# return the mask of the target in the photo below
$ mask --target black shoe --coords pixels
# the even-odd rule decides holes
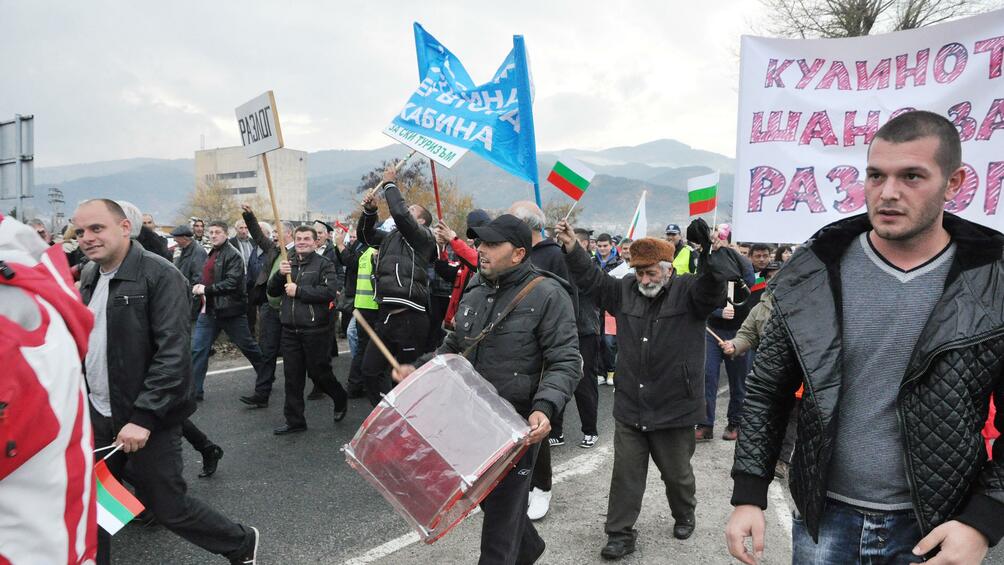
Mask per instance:
[[[195,394],[195,401],[200,402],[204,401],[204,394],[203,392],[199,392]]]
[[[315,385],[312,390],[307,396],[307,400],[316,400],[321,399],[326,397],[326,394]]]
[[[203,470],[198,476],[201,478],[207,478],[212,476],[217,470],[218,464],[224,453],[221,447],[217,445],[211,445],[202,452],[203,458]]]
[[[601,551],[601,557],[607,560],[615,560],[620,559],[635,551],[635,540],[625,539],[627,540],[608,540],[607,544]]]
[[[300,426],[291,426],[287,424],[273,430],[274,435],[284,435],[306,431],[307,429],[306,425]]]
[[[254,394],[250,396],[240,396],[240,401],[252,408],[267,408],[268,404],[268,398]]]
[[[340,403],[335,401],[334,414],[334,422],[338,422],[342,421],[345,417],[347,413],[347,401],[343,401]]]
[[[690,522],[676,522],[673,529],[673,534],[675,538],[682,540],[688,539],[693,533],[695,529],[695,520]]]
[[[157,520],[149,510],[144,509],[141,513],[137,515],[131,523],[146,528],[152,527],[157,525]]]
[[[260,534],[256,528],[250,527],[251,532],[253,536],[253,541],[247,551],[240,555],[231,559],[230,561],[232,565],[256,565],[257,554],[259,543]]]

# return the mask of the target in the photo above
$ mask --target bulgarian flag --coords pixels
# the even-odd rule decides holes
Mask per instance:
[[[688,179],[688,193],[690,216],[694,216],[710,212],[716,209],[717,201],[717,193],[720,176],[718,172]]]
[[[750,288],[750,292],[754,292],[766,289],[767,284],[765,278],[761,274],[757,274],[754,285]]]
[[[102,459],[94,466],[94,473],[96,478],[97,498],[98,505],[97,512],[97,522],[109,535],[113,535],[144,510],[144,505],[137,499],[120,483],[113,476]]]
[[[566,157],[556,162],[554,167],[547,177],[548,181],[573,199],[577,201],[581,198],[595,175],[595,172],[583,164],[571,158]]]
[[[633,240],[643,237],[647,234],[647,219],[645,201],[647,191],[643,191],[629,228],[628,229],[626,237]]]

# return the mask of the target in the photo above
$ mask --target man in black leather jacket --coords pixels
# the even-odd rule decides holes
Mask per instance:
[[[204,307],[196,322],[192,342],[192,361],[196,395],[196,400],[202,400],[204,392],[203,386],[208,366],[209,349],[221,331],[225,331],[232,343],[238,347],[258,373],[262,368],[263,358],[259,346],[250,333],[246,314],[247,292],[244,261],[239,251],[227,241],[227,223],[213,220],[205,230],[213,247],[205,263],[201,283],[193,285],[192,292],[197,298],[204,298]]]
[[[793,531],[793,563],[860,562],[864,553],[884,562],[914,562],[938,552],[931,562],[977,564],[1004,533],[1004,444],[996,443],[994,461],[989,461],[980,433],[993,394],[999,406],[1004,398],[1004,262],[1004,235],[945,213],[966,182],[957,130],[947,119],[929,112],[908,112],[890,121],[879,130],[870,146],[864,192],[868,213],[839,221],[820,230],[770,282],[775,305],[750,376],[733,467],[735,510],[725,531],[731,554],[751,565],[763,550],[763,512],[796,389],[804,384],[789,484],[797,510]],[[753,554],[747,553],[743,542],[752,535]],[[925,277],[930,281],[912,288],[906,286]]]
[[[102,447],[115,443],[122,449],[107,460],[110,471],[121,479],[127,461],[130,469],[129,477],[138,498],[165,527],[206,550],[228,557],[234,563],[254,563],[258,540],[257,530],[236,524],[212,508],[187,495],[182,472],[181,423],[194,412],[189,347],[188,284],[169,261],[148,251],[129,238],[131,225],[121,207],[112,200],[98,199],[83,202],[73,216],[81,248],[91,261],[82,273],[80,290],[85,303],[102,319],[92,332],[86,364],[95,446]],[[100,532],[98,563],[110,563],[110,535]]]
[[[282,326],[281,349],[284,360],[285,390],[284,414],[287,424],[274,430],[276,436],[307,430],[304,414],[304,392],[305,378],[308,374],[317,387],[334,400],[334,419],[337,423],[346,416],[347,394],[333,374],[328,350],[332,345],[329,304],[334,300],[338,283],[334,265],[327,259],[316,253],[316,232],[313,227],[301,226],[294,230],[295,255],[291,260],[281,261],[278,271],[269,278],[268,293],[270,297],[281,297],[279,317]],[[292,282],[287,282],[287,275],[291,276]]]

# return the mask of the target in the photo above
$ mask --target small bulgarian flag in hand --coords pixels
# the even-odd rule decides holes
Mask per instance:
[[[96,462],[94,469],[96,481],[98,507],[97,512],[97,522],[110,536],[115,534],[145,509],[144,505],[129,492],[122,484],[117,481],[108,468],[104,460]]]
[[[762,290],[766,288],[767,284],[765,278],[762,274],[758,274],[752,287],[749,288],[750,292],[754,292]]]
[[[595,172],[583,164],[571,158],[565,157],[555,163],[554,167],[547,177],[548,181],[573,199],[578,201],[583,195],[594,176]]]
[[[688,179],[688,196],[690,216],[695,216],[713,211],[716,207],[717,203],[717,191],[720,179],[719,172]]]

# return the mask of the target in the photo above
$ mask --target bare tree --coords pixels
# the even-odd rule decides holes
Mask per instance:
[[[771,16],[765,28],[766,33],[774,36],[798,38],[834,38],[862,36],[892,31],[918,28],[939,23],[947,20],[979,13],[1001,5],[1001,1],[975,0],[760,0]]]

